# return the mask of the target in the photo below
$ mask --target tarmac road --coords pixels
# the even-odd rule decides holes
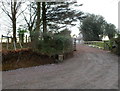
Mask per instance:
[[[77,45],[77,51],[74,53],[74,57],[66,60],[62,63],[58,64],[53,64],[41,66],[26,68],[3,72],[2,77],[3,75],[3,79],[2,86],[3,84],[3,89],[118,89],[118,58],[116,55],[109,53],[111,52],[100,50],[101,49],[92,48],[87,46],[81,45]]]

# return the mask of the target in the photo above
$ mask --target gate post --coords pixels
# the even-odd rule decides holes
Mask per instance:
[[[74,45],[74,51],[76,51],[76,38],[74,38],[74,42],[73,47]]]
[[[3,35],[1,35],[1,42],[2,44],[3,36]]]

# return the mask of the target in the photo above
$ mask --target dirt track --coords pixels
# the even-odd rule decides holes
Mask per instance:
[[[77,45],[77,50],[75,53],[73,58],[66,60],[63,63],[57,64],[48,65],[35,67],[20,69],[15,70],[11,71],[3,72],[3,89],[117,89],[118,87],[118,58],[116,55],[109,53],[111,52],[106,51],[81,45]]]

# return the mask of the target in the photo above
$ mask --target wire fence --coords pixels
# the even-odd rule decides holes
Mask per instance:
[[[13,38],[10,36],[6,36],[2,35],[0,39],[1,40],[0,43],[12,43],[13,42]],[[31,42],[31,40],[30,36],[27,35],[23,37],[23,43],[27,43]],[[17,43],[21,42],[21,38],[20,37],[16,37],[17,42],[15,43]]]
[[[85,41],[84,44],[89,45],[89,46],[99,48],[99,49],[110,50],[111,47],[110,42],[111,41]]]
[[[27,45],[31,42],[31,38],[27,35],[23,37],[22,42],[20,37],[16,37],[16,41],[17,39],[16,43],[14,42],[12,37],[8,36],[6,36],[2,35],[0,39],[1,40],[0,43],[2,46],[1,50],[5,49],[10,50],[14,50],[24,48],[28,48],[29,46]]]

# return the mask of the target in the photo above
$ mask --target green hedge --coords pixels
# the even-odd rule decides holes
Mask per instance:
[[[44,35],[44,39],[39,40],[38,42],[37,49],[42,53],[49,55],[62,54],[63,53],[70,52],[74,49],[72,47],[73,45],[72,38],[70,36],[56,35],[51,35],[53,36],[49,35],[45,34],[47,35]]]
[[[111,40],[111,45],[114,46],[116,47],[114,48],[113,48],[110,50],[118,55],[120,55],[120,35],[118,35],[118,37]]]

